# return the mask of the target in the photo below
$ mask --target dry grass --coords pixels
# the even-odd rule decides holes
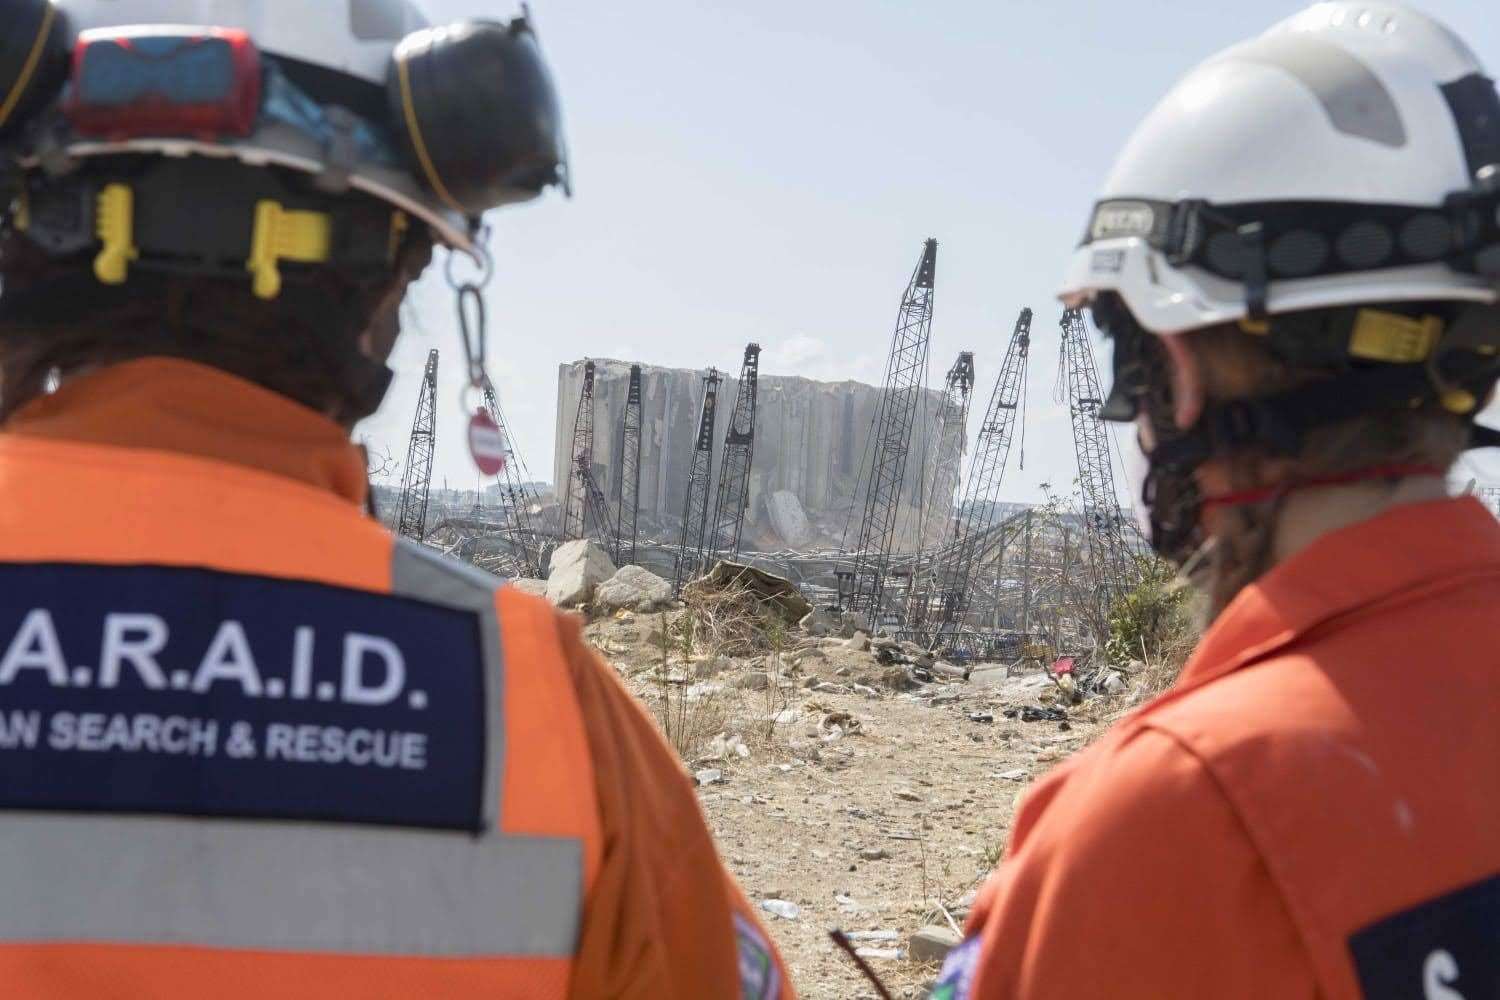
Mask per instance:
[[[794,703],[798,690],[786,654],[787,632],[784,622],[747,590],[731,590],[693,595],[684,612],[670,618],[664,613],[659,620],[659,642],[652,643],[660,658],[652,670],[653,689],[647,703],[668,741],[686,763],[702,763],[719,758],[705,755],[720,736],[731,745],[741,742],[759,752],[778,748],[785,724],[777,719]],[[737,662],[738,675],[698,677],[700,665],[723,657]],[[752,669],[767,676],[763,687],[742,688],[735,684],[744,677],[744,659],[759,660]]]

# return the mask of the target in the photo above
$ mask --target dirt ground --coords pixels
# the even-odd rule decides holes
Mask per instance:
[[[961,926],[974,891],[999,858],[1020,793],[1053,763],[1091,741],[1109,707],[1094,701],[1066,709],[1068,720],[1021,721],[1019,708],[1058,709],[1057,689],[1041,670],[977,664],[969,679],[939,675],[922,684],[909,666],[891,666],[842,639],[787,636],[769,655],[727,656],[699,652],[688,642],[680,646],[668,617],[624,614],[589,625],[588,636],[647,704],[698,780],[700,798],[724,857],[779,944],[801,996],[816,1000],[876,998],[875,992],[827,936],[834,927],[867,935],[856,940],[895,997],[924,998],[938,967],[906,956],[910,935],[924,925]]]

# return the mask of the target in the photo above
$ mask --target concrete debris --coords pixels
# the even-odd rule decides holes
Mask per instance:
[[[797,549],[805,547],[812,538],[812,527],[800,500],[795,493],[782,489],[767,496],[765,506],[771,526],[788,548]]]
[[[797,920],[800,916],[801,911],[799,906],[793,902],[772,898],[763,900],[760,904],[762,909],[780,918],[788,920]]]
[[[818,637],[832,636],[841,630],[841,620],[836,610],[821,607],[816,608],[801,619],[798,624],[799,628],[809,636]]]
[[[751,751],[738,735],[730,734],[719,734],[710,743],[707,755],[705,759],[710,760],[747,759],[751,756]]]
[[[627,565],[599,585],[593,597],[594,607],[607,611],[623,608],[645,613],[656,610],[671,602],[672,588],[669,582],[639,566]]]
[[[929,925],[921,928],[912,934],[908,942],[907,954],[911,961],[922,963],[935,963],[943,961],[951,950],[961,943],[961,937],[948,927]]]
[[[850,638],[857,632],[864,632],[868,635],[872,630],[868,618],[862,613],[854,611],[847,611],[842,614],[840,634],[845,638]]]
[[[561,607],[578,607],[588,603],[599,585],[615,575],[616,568],[606,552],[592,541],[580,539],[562,544],[552,555],[545,596],[555,605]]]
[[[547,580],[521,578],[509,580],[507,585],[522,593],[541,598],[546,596],[547,586]]]

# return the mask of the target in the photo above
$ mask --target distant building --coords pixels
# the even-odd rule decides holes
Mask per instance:
[[[821,382],[799,377],[761,374],[759,381],[758,417],[745,530],[745,547],[763,550],[839,546],[862,473],[868,476],[868,444],[881,389],[856,382]],[[665,534],[680,526],[703,393],[703,371],[643,366],[643,434],[641,464],[641,522],[646,529]],[[927,390],[916,418],[898,521],[898,548],[914,548],[918,510],[924,505],[933,463],[959,464],[963,442],[951,455],[933,457],[942,393]],[[607,498],[615,498],[620,428],[629,380],[629,363],[596,359],[594,474]],[[582,361],[560,366],[554,480],[565,484],[570,471],[572,436],[582,384]],[[715,485],[725,429],[731,416],[739,381],[726,373],[720,392],[715,435]],[[857,521],[849,534],[851,545],[857,534]]]

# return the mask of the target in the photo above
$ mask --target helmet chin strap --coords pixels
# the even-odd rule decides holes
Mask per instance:
[[[1275,501],[1296,492],[1313,488],[1354,484],[1375,481],[1391,481],[1410,478],[1445,478],[1446,471],[1433,464],[1383,464],[1331,475],[1290,480],[1264,487],[1202,497],[1201,504],[1202,509],[1245,507]]]
[[[1496,307],[1471,306],[1439,336],[1439,341],[1425,359],[1413,363],[1352,365],[1339,343],[1322,358],[1303,357],[1297,361],[1317,367],[1342,364],[1328,377],[1270,395],[1208,403],[1193,428],[1177,428],[1165,352],[1112,296],[1095,302],[1095,320],[1115,341],[1115,387],[1101,414],[1105,419],[1130,420],[1139,415],[1150,421],[1156,444],[1148,456],[1149,468],[1141,498],[1150,512],[1152,548],[1179,564],[1196,552],[1203,541],[1199,520],[1205,507],[1240,507],[1275,500],[1291,491],[1317,486],[1416,475],[1444,475],[1430,466],[1379,466],[1317,479],[1301,480],[1212,497],[1202,497],[1194,472],[1210,459],[1251,450],[1274,456],[1296,456],[1311,432],[1368,414],[1438,405],[1471,424],[1471,448],[1500,445],[1500,434],[1473,421],[1500,377],[1500,358],[1494,349]],[[1279,345],[1275,324],[1285,321],[1294,327],[1307,319],[1276,317],[1265,332],[1275,353]]]

